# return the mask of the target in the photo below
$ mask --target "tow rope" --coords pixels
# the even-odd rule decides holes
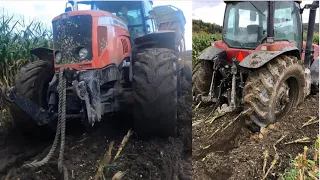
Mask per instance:
[[[47,156],[40,161],[36,161],[36,160],[28,164],[26,164],[22,167],[29,168],[35,168],[40,167],[48,163],[57,147],[59,140],[59,135],[60,137],[60,148],[58,162],[58,169],[61,174],[63,171],[64,180],[68,180],[68,173],[67,169],[63,163],[64,157],[65,140],[66,120],[66,80],[64,72],[64,69],[60,69],[59,76],[58,94],[59,94],[58,115],[58,119],[56,132],[54,141],[52,146]]]

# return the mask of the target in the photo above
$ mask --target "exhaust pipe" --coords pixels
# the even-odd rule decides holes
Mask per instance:
[[[303,9],[308,8],[310,9],[309,16],[308,28],[307,33],[307,37],[305,53],[304,64],[308,69],[311,67],[311,62],[313,59],[313,54],[312,45],[314,33],[314,29],[316,16],[316,11],[318,7],[319,9],[319,1],[313,1],[313,3],[311,4],[306,5]]]

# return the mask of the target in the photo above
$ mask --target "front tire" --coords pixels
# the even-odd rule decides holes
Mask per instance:
[[[283,55],[276,58],[261,68],[248,75],[243,92],[243,98],[244,110],[252,110],[252,114],[248,116],[250,120],[260,127],[265,127],[273,123],[278,119],[284,116],[303,100],[304,96],[305,78],[304,68],[300,61],[296,57]]]
[[[173,50],[162,48],[149,48],[140,51],[136,56],[133,68],[133,89],[134,105],[133,109],[134,121],[134,126],[135,130],[139,135],[144,136],[156,135],[165,137],[170,136],[176,137],[177,133],[177,75],[176,64],[178,59]]]
[[[51,81],[54,74],[54,67],[53,62],[46,60],[38,60],[33,62],[32,62],[21,68],[19,72],[16,76],[15,83],[16,92],[25,98],[30,100],[40,106],[40,107],[47,108],[47,90],[49,82]],[[21,129],[22,132],[28,134],[37,134],[39,129],[41,129],[25,112],[15,105],[11,105],[11,114],[13,118],[14,123],[17,128]]]

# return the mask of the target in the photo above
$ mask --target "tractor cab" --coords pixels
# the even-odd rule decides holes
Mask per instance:
[[[230,2],[226,1],[226,7],[223,25],[223,40],[230,48],[247,49],[256,49],[261,44],[266,42],[270,43],[282,41],[287,41],[295,44],[295,45],[301,51],[302,45],[302,25],[300,11],[300,6],[299,2],[289,1],[277,1],[273,2],[265,1],[258,1]]]
[[[130,34],[131,40],[142,36],[156,31],[156,25],[153,18],[152,13],[152,1],[69,1],[66,5],[65,12],[73,11],[94,10],[100,10],[112,13],[114,15],[122,19],[123,21],[128,27]]]

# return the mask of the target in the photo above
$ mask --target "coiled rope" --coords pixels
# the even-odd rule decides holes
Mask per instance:
[[[59,139],[59,135],[60,137],[60,149],[58,161],[58,169],[61,174],[63,171],[64,179],[64,180],[68,180],[68,173],[67,169],[63,163],[64,156],[65,140],[66,120],[66,79],[64,75],[64,69],[60,69],[59,76],[58,94],[59,94],[58,115],[58,119],[57,128],[54,141],[52,146],[47,156],[40,161],[36,161],[36,160],[28,164],[26,164],[22,167],[31,168],[35,168],[40,167],[48,163],[57,147]]]

